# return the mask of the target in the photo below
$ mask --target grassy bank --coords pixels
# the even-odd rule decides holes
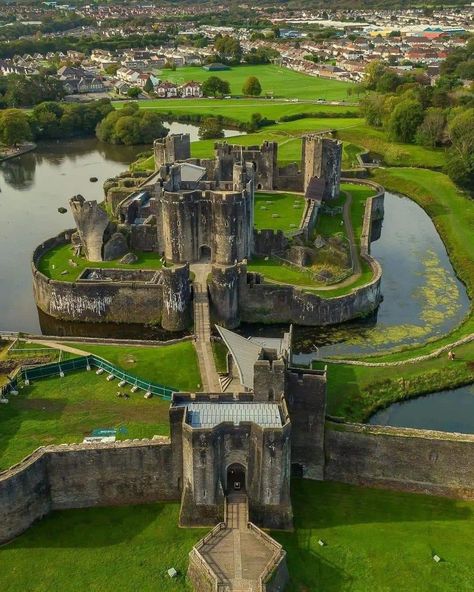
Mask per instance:
[[[361,422],[367,420],[376,410],[401,400],[436,391],[453,388],[474,382],[474,341],[455,349],[456,359],[451,362],[445,354],[437,358],[400,366],[378,367],[357,366],[346,364],[328,364],[328,397],[327,410],[328,414],[344,418],[349,421]],[[321,367],[322,363],[316,363],[314,367]]]

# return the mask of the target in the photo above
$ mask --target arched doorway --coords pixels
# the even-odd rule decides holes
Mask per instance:
[[[206,245],[202,245],[200,248],[199,259],[202,262],[210,262],[211,260],[211,249],[210,247]]]
[[[232,463],[227,469],[227,493],[230,493],[238,491],[245,491],[246,484],[245,479],[245,467],[238,463]]]

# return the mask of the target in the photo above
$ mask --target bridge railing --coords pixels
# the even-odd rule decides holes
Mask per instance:
[[[248,528],[251,530],[263,541],[265,545],[273,550],[272,556],[267,563],[259,578],[259,583],[258,592],[266,592],[266,584],[275,571],[285,559],[286,553],[281,545],[252,522],[248,522]]]

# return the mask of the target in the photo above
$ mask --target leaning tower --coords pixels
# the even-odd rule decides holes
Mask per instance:
[[[322,198],[324,200],[336,199],[339,195],[339,191],[342,159],[342,143],[341,141],[315,134],[303,135],[302,156],[302,163],[304,175],[304,191],[305,193],[312,179],[315,178],[322,179],[324,184]]]

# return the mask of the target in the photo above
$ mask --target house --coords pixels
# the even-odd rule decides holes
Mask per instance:
[[[155,91],[159,98],[176,98],[178,95],[178,86],[175,84],[168,81],[164,81],[155,87]]]
[[[202,89],[202,85],[198,82],[193,81],[189,81],[179,87],[180,94],[184,98],[200,98],[203,96]]]
[[[101,79],[93,74],[79,67],[63,66],[57,72],[59,79],[63,83],[66,93],[71,94],[83,93],[104,92],[106,88]]]

